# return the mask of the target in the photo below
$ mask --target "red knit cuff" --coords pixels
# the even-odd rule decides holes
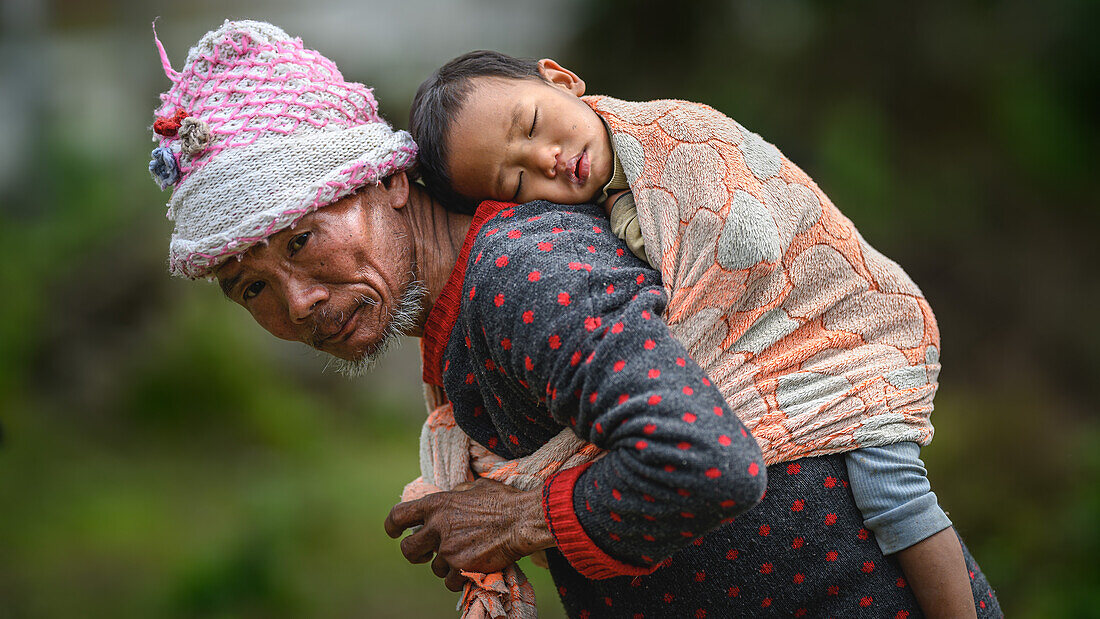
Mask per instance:
[[[587,578],[595,580],[627,575],[634,576],[647,575],[656,570],[659,564],[648,567],[633,566],[614,559],[598,548],[585,532],[573,509],[573,492],[577,479],[592,463],[586,464],[559,472],[548,479],[543,488],[543,506],[547,524],[559,550],[576,570]]]

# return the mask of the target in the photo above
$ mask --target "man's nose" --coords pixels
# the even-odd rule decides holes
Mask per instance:
[[[291,281],[287,285],[287,297],[290,319],[295,323],[301,323],[307,320],[329,297],[326,287],[316,284],[303,284]]]

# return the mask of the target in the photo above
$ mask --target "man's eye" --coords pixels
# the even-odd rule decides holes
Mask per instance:
[[[248,300],[253,298],[261,292],[265,286],[264,281],[255,281],[246,287],[242,295],[244,300]]]
[[[534,115],[532,121],[530,132],[528,138],[533,137],[539,114],[538,112],[538,108],[535,108]]]
[[[309,231],[292,237],[288,244],[288,249],[291,255],[292,255],[304,247],[310,235]]]

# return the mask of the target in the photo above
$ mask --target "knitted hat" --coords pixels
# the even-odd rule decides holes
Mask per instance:
[[[372,91],[360,83],[346,82],[333,62],[271,24],[254,21],[227,21],[218,29],[208,33],[191,49],[182,71],[173,71],[160,41],[154,36],[166,74],[174,84],[161,98],[153,128],[158,145],[148,168],[162,188],[174,186],[167,217],[176,223],[170,246],[169,269],[173,275],[197,278],[209,275],[224,260],[297,223],[304,215],[413,165],[417,148],[408,132],[395,130],[379,116]]]

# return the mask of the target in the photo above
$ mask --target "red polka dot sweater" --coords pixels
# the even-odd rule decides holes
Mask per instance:
[[[544,509],[558,548],[547,552],[554,578],[570,616],[734,616],[762,612],[829,611],[852,616],[918,611],[912,596],[899,582],[900,570],[882,554],[852,501],[841,456],[803,459],[791,470],[786,463],[765,469],[759,447],[660,317],[667,301],[657,273],[639,261],[608,230],[603,212],[592,206],[561,207],[538,201],[520,207],[486,202],[477,213],[456,268],[429,317],[423,338],[425,382],[444,387],[458,424],[473,439],[505,458],[529,455],[567,426],[608,453],[591,465],[562,471],[544,485]],[[767,479],[774,479],[759,508]]]
[[[530,454],[566,426],[609,453],[591,466],[567,470],[548,481],[544,489],[547,520],[559,548],[590,579],[648,572],[682,546],[756,504],[764,490],[766,477],[759,448],[708,378],[669,331],[661,316],[667,301],[657,273],[639,261],[607,230],[607,219],[593,206],[566,213],[544,202],[512,208],[495,207],[470,240],[460,298],[460,308],[442,356],[442,380],[459,426],[473,439],[508,459]]]

